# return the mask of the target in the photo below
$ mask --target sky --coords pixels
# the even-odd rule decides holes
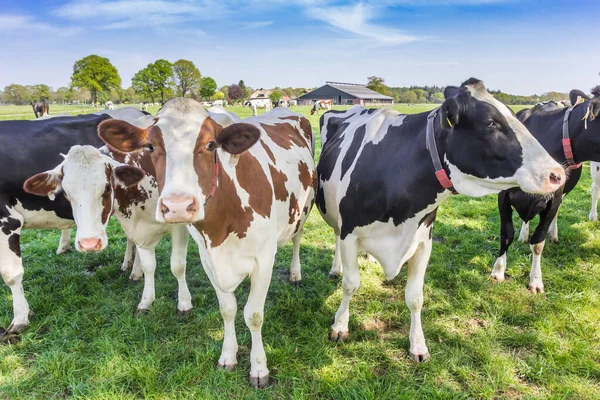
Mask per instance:
[[[326,81],[365,83],[368,76],[382,76],[388,86],[433,85],[457,85],[471,77],[482,79],[488,88],[515,94],[539,94],[553,90],[564,92],[577,88],[587,91],[600,83],[600,59],[598,26],[600,0],[364,0],[350,1],[328,0],[114,0],[19,0],[0,0],[0,89],[12,83],[31,84],[45,83],[55,88],[68,85],[74,62],[90,54],[107,57],[119,71],[124,87],[129,87],[134,73],[158,59],[193,61],[204,76],[212,76],[219,86],[235,83],[242,79],[253,88],[321,86]]]

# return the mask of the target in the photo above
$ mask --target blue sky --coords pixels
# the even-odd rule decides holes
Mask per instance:
[[[370,1],[302,0],[201,0],[176,2],[169,0],[112,0],[108,1],[0,0],[0,88],[12,83],[26,84],[47,83],[55,88],[68,85],[74,61],[91,53],[109,58],[119,71],[126,87],[134,73],[159,58],[175,61],[181,58],[192,60],[204,75],[213,76],[219,86],[243,80],[251,87],[318,87],[327,80],[362,83],[371,75],[383,76],[389,86],[458,84],[471,76],[483,79],[488,87],[516,94],[542,93],[551,90],[568,91],[573,88],[587,90],[600,83],[600,59],[598,26],[600,15],[600,0],[389,0]]]

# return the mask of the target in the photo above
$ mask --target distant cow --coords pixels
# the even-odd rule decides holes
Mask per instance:
[[[311,115],[315,114],[319,115],[319,110],[322,109],[331,110],[332,108],[332,101],[330,100],[316,100],[314,104],[312,109],[311,110]]]
[[[250,107],[253,111],[253,115],[256,115],[256,111],[257,109],[264,108],[266,112],[271,111],[272,107],[271,101],[268,99],[252,99],[248,101],[243,105]]]
[[[391,109],[365,109],[357,105],[345,111],[328,111],[320,120],[322,151],[317,170],[319,181],[316,203],[324,219],[333,229],[336,236],[336,257],[343,264],[342,299],[333,323],[330,340],[345,341],[349,335],[349,304],[360,283],[358,253],[364,251],[374,256],[383,268],[386,278],[390,280],[397,276],[404,264],[408,263],[405,302],[410,311],[411,321],[409,339],[411,357],[416,361],[426,361],[429,355],[421,323],[424,277],[432,249],[432,228],[439,205],[455,193],[471,196],[481,196],[518,186],[529,192],[545,195],[554,192],[565,180],[565,171],[542,147],[506,106],[494,98],[479,80],[471,78],[458,88],[449,86],[444,91],[445,101],[437,110],[405,116]]]
[[[105,110],[114,110],[115,108],[115,106],[112,101],[107,101],[104,106],[105,108]]]
[[[289,103],[288,101],[284,99],[281,99],[276,102],[275,107],[282,107],[286,108],[289,107]]]
[[[110,121],[100,126],[99,135],[113,147],[122,151],[133,151],[153,147],[152,159],[156,172],[160,194],[155,218],[160,222],[186,225],[198,246],[202,264],[216,292],[224,322],[224,338],[222,352],[218,362],[219,367],[230,369],[236,367],[238,347],[235,331],[236,300],[234,292],[246,277],[250,277],[250,290],[244,312],[244,319],[251,334],[252,346],[250,352],[250,383],[261,388],[268,384],[269,372],[261,334],[264,317],[264,308],[277,249],[291,240],[293,244],[292,264],[290,268],[290,281],[296,283],[301,280],[299,252],[304,223],[310,211],[314,197],[313,185],[315,174],[313,157],[314,139],[310,123],[305,117],[282,108],[255,118],[246,118],[243,123],[233,123],[223,114],[209,114],[201,104],[191,99],[178,98],[170,101],[158,112],[155,124],[143,130],[121,121]]]
[[[31,105],[33,108],[34,113],[36,118],[47,116],[49,113],[49,104],[46,102],[41,101],[34,103],[32,101]]]

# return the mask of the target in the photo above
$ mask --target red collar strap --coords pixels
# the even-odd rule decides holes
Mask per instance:
[[[431,159],[435,169],[435,175],[438,181],[443,188],[449,190],[454,194],[458,194],[453,185],[449,177],[443,167],[439,156],[435,139],[434,124],[435,119],[440,108],[438,108],[431,111],[427,118],[426,137],[426,146],[430,153]]]
[[[564,155],[568,163],[568,169],[572,170],[580,168],[582,165],[582,163],[575,163],[572,148],[571,140],[569,134],[569,118],[570,114],[578,103],[568,108],[563,119],[563,127],[562,131],[563,135],[562,139],[562,143]]]
[[[214,195],[216,191],[218,179],[219,168],[218,161],[217,151],[215,148],[214,153],[214,172],[212,184],[210,192],[206,199],[204,203],[204,206],[206,206],[208,202]]]

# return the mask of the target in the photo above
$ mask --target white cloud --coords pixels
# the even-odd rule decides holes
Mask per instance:
[[[251,22],[246,24],[245,27],[247,29],[258,29],[267,27],[273,24],[275,22],[273,21],[254,21],[256,22]]]
[[[390,45],[407,43],[425,39],[421,37],[407,34],[399,30],[378,25],[371,22],[376,16],[377,7],[364,3],[359,3],[349,6],[331,6],[327,7],[311,6],[306,8],[306,12],[311,18],[323,21],[327,23],[332,27],[338,30],[375,40],[377,42]]]
[[[224,4],[215,0],[206,0],[194,2],[187,1],[179,2],[168,0],[151,0],[147,1],[137,0],[88,1],[90,0],[80,1],[73,0],[52,11],[54,15],[74,20],[92,19],[96,20],[99,27],[103,29],[126,29],[140,27],[154,27],[179,24],[183,22],[197,20],[209,20],[220,17],[228,12]],[[105,24],[101,21],[111,21]]]
[[[32,33],[41,33],[63,37],[72,36],[80,32],[82,30],[77,27],[60,27],[47,23],[36,21],[33,17],[25,15],[0,15],[0,32],[4,32],[16,35],[29,35]]]

